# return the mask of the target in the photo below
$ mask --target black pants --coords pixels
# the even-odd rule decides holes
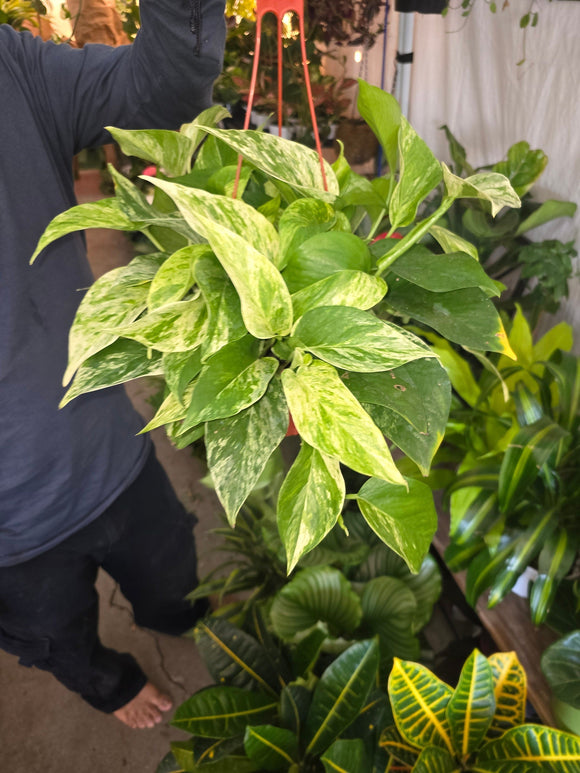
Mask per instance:
[[[111,713],[133,698],[145,684],[146,677],[132,656],[105,648],[98,639],[98,596],[94,586],[98,568],[102,567],[118,582],[123,593],[132,604],[136,623],[166,633],[178,635],[192,627],[205,609],[204,603],[193,606],[183,598],[196,586],[196,559],[193,533],[194,517],[187,514],[175,494],[163,470],[151,451],[146,465],[136,480],[99,518],[52,549],[24,563],[9,567],[0,567],[0,648],[18,656],[21,664],[49,671],[68,688],[78,693],[95,708]]]

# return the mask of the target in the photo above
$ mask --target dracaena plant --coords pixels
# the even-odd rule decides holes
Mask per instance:
[[[145,233],[157,250],[101,277],[83,298],[72,328],[65,384],[75,377],[61,404],[85,393],[151,374],[164,378],[168,395],[145,431],[162,425],[178,447],[203,436],[210,471],[219,498],[232,525],[270,457],[286,436],[290,412],[301,440],[300,450],[282,485],[276,510],[289,570],[337,524],[346,496],[341,464],[369,478],[352,497],[374,532],[418,571],[435,529],[436,516],[427,485],[403,478],[393,460],[387,438],[410,456],[425,474],[444,433],[450,398],[449,381],[432,347],[406,329],[381,318],[381,302],[404,315],[412,296],[423,298],[422,321],[455,342],[475,349],[511,353],[501,322],[489,298],[499,291],[475,260],[458,249],[451,233],[447,241],[450,254],[435,255],[418,243],[459,196],[484,200],[493,214],[520,201],[505,176],[483,172],[462,180],[440,164],[402,115],[394,98],[379,89],[360,83],[359,108],[382,142],[392,173],[372,182],[352,172],[342,154],[331,167],[308,148],[261,132],[216,129],[224,109],[212,108],[179,132],[110,130],[124,152],[154,162],[162,172],[148,179],[154,191],[153,203],[115,170],[116,197],[76,207],[54,218],[41,238],[35,256],[55,240],[73,231],[98,226]],[[442,183],[445,192],[437,212],[417,221],[419,205]],[[405,238],[371,243],[379,230],[392,232],[407,226]],[[235,184],[238,153],[244,160],[239,185]]]
[[[496,653],[487,658],[475,649],[464,665],[455,690],[419,663],[396,660],[389,679],[389,692],[395,725],[385,730],[380,743],[390,754],[392,765],[386,769],[422,773],[539,773],[573,773],[580,768],[580,738],[542,725],[525,724],[526,674],[514,653]]]
[[[171,773],[175,771],[219,771],[237,773],[248,771],[284,771],[288,773],[346,770],[350,773],[369,773],[378,757],[385,765],[384,754],[378,744],[380,732],[391,720],[387,694],[376,686],[380,649],[375,639],[356,642],[336,658],[320,657],[320,641],[311,635],[290,650],[269,635],[257,614],[250,633],[224,620],[210,618],[198,625],[195,636],[201,655],[216,684],[197,692],[177,709],[171,724],[191,734],[190,740],[172,744],[172,750],[162,761],[157,773]]]
[[[434,343],[446,363],[459,399],[452,411],[446,442],[459,452],[459,474],[449,488],[451,513],[451,544],[444,555],[453,570],[467,569],[466,597],[473,606],[483,593],[489,589],[488,606],[492,607],[502,600],[530,564],[539,570],[529,596],[531,616],[535,625],[546,621],[560,584],[574,567],[580,542],[577,514],[580,501],[580,359],[564,350],[573,347],[571,328],[563,322],[550,330],[534,345],[528,323],[519,309],[509,335],[510,344],[518,354],[517,365],[502,357],[490,363],[477,382],[465,359],[443,342]]]

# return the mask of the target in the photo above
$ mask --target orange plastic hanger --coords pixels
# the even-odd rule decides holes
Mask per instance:
[[[258,71],[261,42],[262,21],[265,14],[272,13],[277,17],[278,32],[277,37],[278,61],[278,98],[277,102],[278,114],[278,135],[282,136],[282,108],[283,104],[282,73],[282,60],[283,38],[282,19],[287,12],[294,12],[298,18],[302,60],[307,95],[316,147],[319,156],[324,189],[328,190],[321,145],[315,112],[309,75],[305,41],[304,14],[304,0],[257,0],[256,6],[256,42],[248,101],[244,125],[244,130],[248,129],[250,122],[250,115],[253,104]],[[242,159],[240,156],[234,189],[233,198],[237,196],[238,187],[241,170]]]

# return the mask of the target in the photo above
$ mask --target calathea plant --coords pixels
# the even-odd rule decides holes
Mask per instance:
[[[426,470],[444,434],[450,395],[449,381],[433,350],[421,338],[380,317],[383,297],[403,314],[414,293],[423,298],[422,321],[458,343],[476,349],[510,353],[502,324],[489,298],[499,291],[474,259],[459,251],[451,233],[446,242],[451,254],[435,255],[417,244],[459,196],[483,199],[495,215],[504,205],[517,206],[518,199],[507,179],[498,173],[480,173],[463,180],[441,165],[407,122],[392,96],[361,82],[359,107],[382,143],[392,172],[372,182],[353,173],[342,155],[331,168],[309,149],[261,132],[216,129],[224,111],[214,108],[177,132],[110,130],[124,152],[154,162],[163,173],[148,179],[156,193],[151,204],[137,188],[113,170],[117,197],[76,207],[54,218],[41,239],[34,257],[56,239],[75,230],[98,226],[145,233],[157,250],[103,276],[85,295],[72,328],[66,384],[74,377],[62,405],[81,394],[149,374],[164,377],[168,396],[146,429],[163,425],[179,447],[203,435],[211,477],[231,524],[271,456],[286,435],[290,413],[301,439],[300,453],[284,480],[278,500],[278,523],[290,570],[339,520],[346,495],[340,464],[369,477],[354,497],[369,526],[417,572],[437,524],[429,488],[422,482],[404,479],[393,460],[385,436]],[[416,222],[419,205],[442,182],[445,190],[440,207],[427,218]],[[410,227],[403,240],[385,239],[369,248],[377,232]],[[238,153],[245,159],[239,186],[235,184]]]
[[[525,724],[526,675],[514,653],[498,653],[486,658],[476,649],[465,663],[455,689],[440,680],[425,667],[417,663],[396,660],[389,679],[389,692],[395,724],[383,732],[381,744],[397,762],[396,770],[417,773],[530,773],[576,773],[580,768],[580,738],[541,725]]]

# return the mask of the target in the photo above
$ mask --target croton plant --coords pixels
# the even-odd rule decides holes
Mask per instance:
[[[333,165],[321,161],[313,150],[265,133],[217,128],[226,111],[214,106],[178,131],[109,129],[124,152],[156,164],[157,174],[145,178],[154,194],[149,196],[113,169],[116,197],[74,207],[56,217],[48,226],[33,257],[53,241],[75,230],[97,227],[143,232],[154,250],[102,276],[83,297],[70,334],[70,354],[62,406],[82,394],[150,375],[165,379],[165,400],[143,432],[162,425],[178,448],[204,437],[209,471],[231,524],[288,430],[290,414],[300,439],[300,451],[287,473],[279,495],[277,518],[290,569],[339,522],[346,496],[357,502],[361,515],[380,538],[418,572],[437,524],[429,486],[400,474],[389,447],[396,446],[426,474],[443,436],[450,404],[450,382],[433,348],[402,325],[411,318],[470,350],[511,353],[499,316],[490,300],[502,287],[490,280],[463,241],[436,223],[458,197],[482,200],[494,215],[505,206],[519,207],[519,200],[505,175],[488,171],[460,179],[436,158],[406,120],[392,96],[361,81],[358,108],[382,144],[390,171],[372,181],[353,172],[341,152]],[[438,209],[423,220],[417,215],[421,204],[440,185],[444,192]],[[368,478],[357,492],[346,491],[341,464]],[[430,232],[442,247],[438,255],[419,242]],[[244,157],[239,185],[235,184],[238,156]]]

